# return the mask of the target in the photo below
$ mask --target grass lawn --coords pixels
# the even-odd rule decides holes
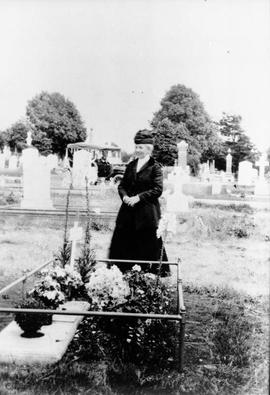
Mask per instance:
[[[270,213],[266,211],[241,211],[227,210],[214,208],[195,208],[180,218],[177,235],[165,244],[170,260],[181,258],[188,318],[186,343],[185,372],[181,375],[174,371],[164,371],[163,377],[149,379],[142,371],[137,378],[130,379],[131,387],[122,382],[123,387],[115,385],[116,372],[105,361],[92,361],[90,365],[82,362],[72,362],[72,348],[63,361],[55,367],[45,371],[38,368],[29,373],[28,368],[16,368],[8,366],[0,366],[0,393],[28,394],[41,393],[86,393],[90,387],[90,393],[139,393],[220,394],[227,395],[231,394],[262,395],[267,393],[268,333],[269,256],[270,238]],[[25,270],[29,270],[52,258],[61,244],[63,234],[62,225],[55,220],[43,218],[19,221],[15,218],[0,219],[0,288],[19,277]],[[96,255],[101,258],[106,257],[112,233],[109,229],[92,230],[92,247],[96,249]],[[20,298],[21,287],[9,292],[9,299],[0,300],[1,305],[9,305]],[[0,330],[12,317],[0,315]],[[226,358],[227,353],[234,355],[234,360],[231,364]],[[236,332],[243,322],[248,331]],[[237,360],[241,354],[246,356],[246,363]],[[232,349],[231,338],[237,348],[228,350],[228,343]],[[68,363],[69,378],[65,372]],[[172,281],[176,278],[173,272]],[[96,374],[90,374],[91,369]]]

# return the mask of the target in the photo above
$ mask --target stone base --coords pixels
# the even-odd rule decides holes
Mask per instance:
[[[79,324],[83,318],[83,316],[76,316],[54,315],[53,318],[53,323],[50,325],[41,327],[40,331],[45,335],[38,338],[27,338],[21,337],[22,331],[15,321],[13,321],[0,332],[0,362],[5,363],[28,364],[28,365],[37,364],[43,365],[52,364],[60,360],[63,356],[76,331]],[[86,302],[79,302],[68,302],[61,306],[61,311],[63,308],[74,311],[79,310],[87,311],[90,305]]]

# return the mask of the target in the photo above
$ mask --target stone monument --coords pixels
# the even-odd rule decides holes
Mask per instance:
[[[189,205],[190,197],[184,195],[183,190],[183,181],[185,178],[185,174],[183,170],[183,177],[181,177],[181,171],[174,171],[168,175],[168,187],[164,195],[166,202],[166,212],[185,212],[189,210]]]
[[[269,162],[265,153],[260,158],[260,160],[256,162],[256,166],[260,167],[259,168],[259,176],[255,183],[255,187],[254,194],[257,196],[269,196],[270,194],[270,184],[266,181],[264,173],[265,169],[265,167],[269,166]]]
[[[187,152],[188,144],[184,141],[183,140],[177,144],[178,152],[178,164],[177,162],[178,167],[188,173],[189,171],[189,169],[187,165]]]
[[[18,159],[16,155],[11,155],[9,159],[9,169],[13,170],[17,169]]]
[[[22,153],[23,181],[23,198],[21,202],[21,208],[28,209],[52,209],[53,207],[52,201],[50,195],[50,176],[51,168],[48,162],[46,157],[40,156],[38,151],[35,147],[31,146],[31,131],[29,136],[28,134],[27,140],[28,148],[24,149]]]
[[[172,172],[168,174],[168,187],[166,191],[165,190],[166,209],[167,212],[184,212],[189,210],[189,202],[191,198],[183,193],[183,184],[189,182],[189,166],[187,166],[187,149],[188,145],[185,141],[181,141],[181,142],[177,144],[178,150],[178,166],[174,167]]]
[[[226,172],[227,174],[231,174],[232,172],[232,159],[231,150],[229,147],[228,152],[228,153],[226,157]]]
[[[85,188],[86,184],[86,177],[89,183],[97,181],[97,167],[93,166],[93,162],[91,157],[91,153],[85,150],[81,150],[74,152],[73,161],[72,176],[72,180],[73,188]]]
[[[3,152],[5,156],[5,159],[9,159],[11,155],[11,152],[9,146],[4,146],[4,148]]]
[[[5,154],[1,152],[0,152],[0,169],[4,169],[5,167],[5,159],[6,161]]]
[[[210,174],[214,174],[215,172],[215,160],[213,159],[209,166],[209,168]]]
[[[253,167],[252,163],[248,161],[241,161],[243,162],[239,162],[238,179],[238,185],[241,185],[250,186],[254,184],[256,176],[256,171]]]

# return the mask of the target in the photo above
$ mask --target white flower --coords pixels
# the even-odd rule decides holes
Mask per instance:
[[[125,299],[129,294],[129,287],[127,283],[123,280],[123,275],[117,266],[113,265],[109,270],[105,267],[100,267],[96,269],[96,271],[91,274],[89,281],[86,285],[87,292],[91,299],[93,304],[95,304],[100,310],[104,307],[111,301],[114,303],[123,303]]]
[[[141,270],[141,266],[137,265],[134,265],[132,268],[133,271],[137,271],[140,272]]]

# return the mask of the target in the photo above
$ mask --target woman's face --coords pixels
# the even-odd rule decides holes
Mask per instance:
[[[148,154],[149,154],[149,152],[148,148],[146,144],[136,144],[135,147],[135,154],[137,158],[142,159]]]

